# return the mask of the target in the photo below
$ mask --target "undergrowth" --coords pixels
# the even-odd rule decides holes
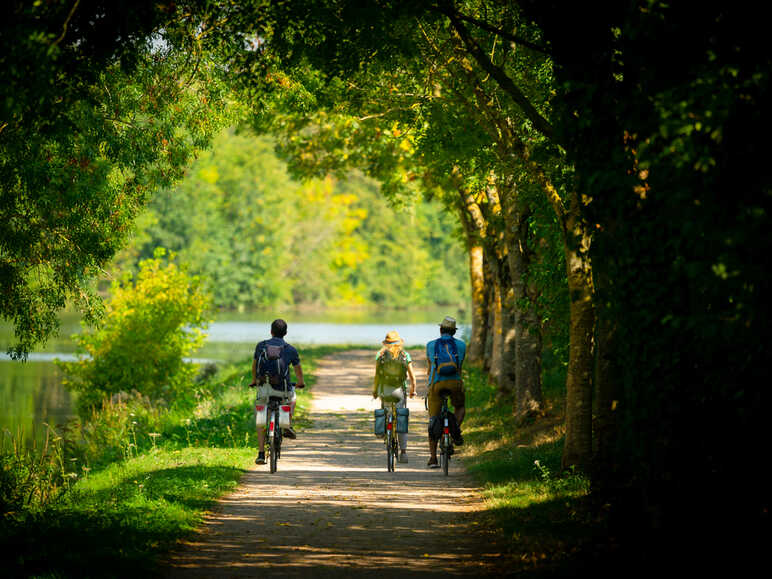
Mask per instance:
[[[543,416],[526,425],[517,425],[513,415],[513,400],[498,395],[495,385],[490,383],[479,369],[469,367],[465,372],[467,414],[463,426],[465,442],[462,455],[465,465],[483,487],[489,521],[498,538],[498,545],[513,561],[513,570],[533,576],[576,572],[577,561],[592,550],[592,537],[602,530],[588,508],[589,478],[573,471],[561,472],[561,457],[564,434],[563,391],[560,385],[560,371],[544,377],[545,410]]]

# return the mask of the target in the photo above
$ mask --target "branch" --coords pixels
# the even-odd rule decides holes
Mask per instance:
[[[73,15],[79,4],[80,0],[76,0],[69,13],[63,25],[62,33],[57,40],[53,42],[52,46],[56,46],[63,40],[65,36],[67,31],[68,25]]]
[[[474,25],[479,28],[485,30],[503,38],[511,41],[519,45],[548,56],[552,56],[547,48],[500,29],[484,21],[468,16],[456,11],[456,15],[459,20],[467,22]],[[450,17],[449,11],[438,6],[439,11]]]
[[[475,41],[458,17],[457,13],[447,10],[445,11],[453,26],[471,54],[485,72],[494,78],[500,87],[509,94],[525,115],[533,124],[536,129],[551,140],[555,138],[553,127],[536,109],[524,94],[515,84],[513,80],[507,75],[503,69],[495,65]]]

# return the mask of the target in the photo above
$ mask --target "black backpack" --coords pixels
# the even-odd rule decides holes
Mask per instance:
[[[282,355],[286,344],[278,345],[266,344],[259,357],[257,365],[257,373],[261,384],[267,382],[273,387],[279,389],[284,389],[285,385],[287,368],[284,366]]]

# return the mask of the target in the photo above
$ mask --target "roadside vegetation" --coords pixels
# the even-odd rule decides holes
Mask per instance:
[[[467,412],[463,427],[465,442],[460,455],[465,465],[482,486],[494,542],[522,573],[547,574],[569,570],[576,572],[584,557],[590,556],[598,534],[603,532],[603,521],[593,510],[590,501],[590,478],[573,470],[561,470],[561,458],[565,434],[564,415],[565,390],[561,387],[565,367],[547,359],[549,371],[545,372],[545,409],[542,417],[527,424],[518,423],[512,412],[513,399],[499,396],[496,386],[478,367],[465,368],[465,382],[467,393]]]
[[[256,456],[257,441],[252,416],[253,391],[249,389],[251,360],[246,359],[240,364],[224,367],[189,389],[188,397],[167,408],[155,408],[139,397],[107,403],[64,433],[52,433],[44,448],[28,449],[4,433],[0,447],[0,541],[4,546],[1,563],[4,577],[145,576],[155,568],[158,556],[200,524],[207,509],[220,497],[234,488]],[[336,347],[307,347],[302,350],[307,388],[298,392],[296,423],[301,429],[309,424],[308,411],[316,361]]]

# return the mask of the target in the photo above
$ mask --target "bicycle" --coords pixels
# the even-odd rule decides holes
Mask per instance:
[[[281,455],[281,448],[283,437],[283,427],[289,427],[289,415],[290,411],[289,398],[291,390],[277,390],[268,385],[265,392],[268,396],[268,402],[266,406],[266,421],[267,451],[269,455],[270,472],[273,473],[277,472],[278,460]],[[262,410],[259,404],[257,407],[258,411]]]
[[[448,476],[450,458],[454,452],[452,436],[450,432],[449,419],[450,412],[448,406],[448,400],[450,393],[447,389],[443,389],[438,392],[442,402],[440,415],[439,415],[442,427],[442,432],[438,442],[439,458],[440,465],[445,475]]]
[[[386,435],[385,439],[387,462],[387,472],[394,472],[399,450],[398,441],[398,437],[395,426],[396,406],[396,402],[392,399],[389,403],[388,407],[384,405],[386,412]]]
[[[446,389],[442,389],[437,393],[441,400],[441,408],[438,417],[440,424],[440,431],[438,440],[439,462],[444,473],[447,477],[449,466],[450,458],[454,453],[452,433],[450,431],[449,417],[451,413],[448,407],[448,399],[450,395],[450,391]],[[428,392],[424,400],[425,406],[428,411]],[[430,432],[430,436],[433,436],[434,430],[433,427]]]

